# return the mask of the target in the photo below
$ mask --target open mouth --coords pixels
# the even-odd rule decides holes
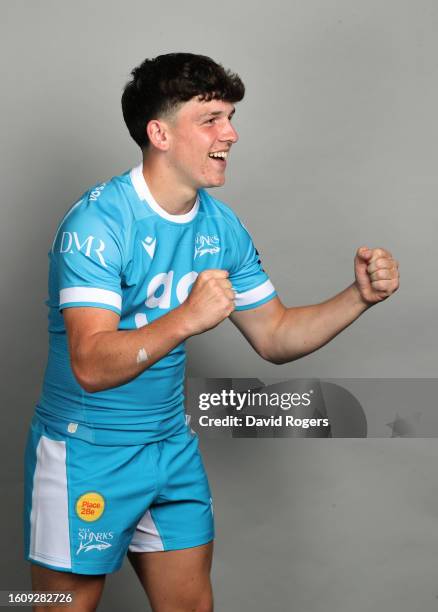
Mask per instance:
[[[215,161],[225,166],[228,153],[227,151],[217,151],[209,154],[209,157]]]

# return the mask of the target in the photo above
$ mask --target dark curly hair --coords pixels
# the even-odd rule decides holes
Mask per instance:
[[[131,72],[133,78],[125,86],[122,97],[122,109],[125,122],[134,141],[143,149],[148,147],[149,141],[146,130],[147,123],[152,119],[171,113],[181,104],[196,96],[201,100],[209,101],[215,99],[231,102],[238,102],[244,97],[245,89],[243,82],[238,75],[227,70],[207,56],[188,53],[170,53],[146,60]]]

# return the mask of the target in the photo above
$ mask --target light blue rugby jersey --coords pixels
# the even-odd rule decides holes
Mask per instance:
[[[119,330],[132,330],[148,324],[182,303],[186,298],[198,274],[205,269],[226,269],[236,293],[236,310],[255,308],[277,295],[261,265],[258,254],[247,231],[232,210],[201,188],[192,211],[183,215],[170,215],[155,201],[146,183],[140,165],[91,189],[70,209],[59,226],[50,252],[49,289],[49,354],[42,393],[35,412],[43,422],[59,431],[99,443],[141,443],[165,438],[184,425],[183,397],[185,348],[183,343],[131,381],[116,387],[95,393],[88,393],[78,384],[71,369],[65,328],[62,313],[63,308],[84,306],[108,309],[120,315]]]

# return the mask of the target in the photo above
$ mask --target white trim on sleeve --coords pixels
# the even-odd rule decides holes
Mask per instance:
[[[75,302],[85,302],[106,304],[114,307],[121,311],[122,299],[120,295],[113,291],[103,289],[88,287],[71,287],[60,290],[60,308],[65,304]]]
[[[275,291],[274,286],[269,279],[262,284],[255,288],[241,293],[236,293],[235,299],[235,303],[236,307],[243,306],[258,302],[268,296]]]

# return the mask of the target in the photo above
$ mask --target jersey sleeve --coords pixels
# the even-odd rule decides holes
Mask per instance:
[[[54,265],[59,293],[59,310],[71,307],[88,306],[109,309],[121,315],[122,301],[121,279],[123,266],[123,245],[121,241],[122,230],[120,221],[115,213],[111,214],[105,208],[84,198],[77,203],[66,216],[59,227],[52,246],[51,255]]]
[[[274,287],[262,266],[259,255],[248,232],[241,222],[236,218],[235,230],[236,238],[236,245],[235,264],[230,271],[229,278],[236,293],[235,303],[236,305],[236,310],[244,310],[257,307],[267,302],[277,295]]]

